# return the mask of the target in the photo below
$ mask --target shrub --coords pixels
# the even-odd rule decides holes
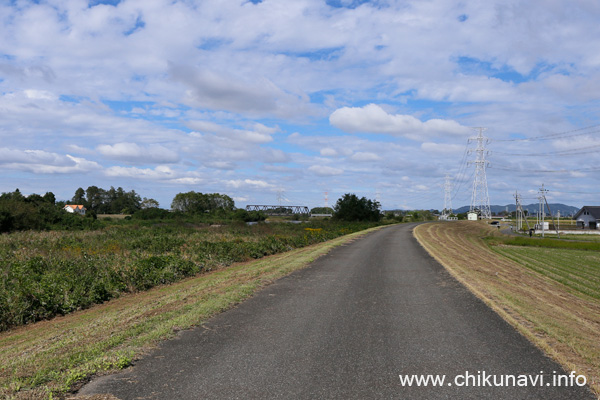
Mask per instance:
[[[355,194],[345,194],[339,199],[334,207],[334,218],[337,219],[347,221],[378,221],[381,219],[380,204],[376,201],[369,200],[364,197],[359,199]]]
[[[146,290],[157,285],[172,283],[185,277],[238,262],[259,258],[327,240],[373,226],[372,222],[318,221],[300,224],[280,223],[249,225],[240,222],[218,228],[201,228],[175,220],[147,227],[130,224],[113,226],[95,231],[78,230],[79,224],[99,222],[93,219],[70,215],[69,220],[74,222],[72,231],[52,232],[18,232],[0,236],[0,331],[16,326],[67,313],[115,298],[126,292]]]

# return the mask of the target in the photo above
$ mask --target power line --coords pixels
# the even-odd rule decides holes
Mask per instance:
[[[454,200],[462,188],[465,183],[472,180],[475,174],[475,170],[473,170],[470,176],[466,179],[462,180],[456,189],[452,197],[453,201]]]
[[[509,153],[498,151],[494,151],[494,155],[495,154],[514,156],[524,156],[528,157],[537,156],[564,156],[584,154],[591,153],[597,153],[597,150],[590,150],[600,148],[600,145],[595,145],[593,146],[588,146],[583,148],[579,148],[567,150],[556,151],[541,153]]]
[[[504,166],[495,164],[490,168],[509,171],[523,172],[532,173],[532,172],[539,173],[561,173],[584,172],[591,172],[600,171],[600,167],[592,168],[567,169],[557,170],[533,170],[528,168],[527,170],[521,168],[519,169],[512,167]]]
[[[600,132],[600,130],[596,130],[588,132],[576,133],[585,130],[600,127],[600,123],[596,125],[594,125],[573,130],[557,133],[547,134],[549,135],[543,135],[527,138],[503,139],[495,139],[495,141],[502,142],[532,141],[535,140],[551,140],[562,137],[571,137],[580,136]]]
[[[469,147],[467,142],[462,158],[459,164],[459,169],[452,184],[455,189],[454,193],[453,193],[451,198],[454,199],[465,182],[464,178],[468,167],[467,157],[469,153]],[[467,180],[471,180],[472,176],[471,177]]]

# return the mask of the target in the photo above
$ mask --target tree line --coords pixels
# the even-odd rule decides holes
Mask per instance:
[[[45,230],[61,228],[65,229],[81,229],[94,227],[97,223],[93,218],[82,218],[81,216],[68,213],[62,209],[61,205],[64,206],[64,202],[60,203],[56,201],[56,197],[51,191],[43,195],[33,194],[25,197],[17,188],[14,192],[2,193],[0,196],[0,232],[8,232],[20,230]]]
[[[266,217],[260,213],[249,213],[244,210],[236,210],[232,197],[217,193],[205,194],[192,191],[185,193],[178,193],[174,198],[171,205],[172,210],[160,209],[158,201],[150,198],[143,198],[134,190],[126,191],[122,187],[106,189],[90,185],[87,189],[78,188],[71,199],[58,201],[51,191],[43,195],[33,194],[26,196],[17,189],[13,192],[8,192],[0,194],[0,232],[27,230],[76,229],[98,228],[102,225],[97,219],[97,215],[106,214],[128,214],[134,219],[197,218],[209,216],[246,221],[263,221]],[[83,205],[86,209],[85,216],[68,213],[63,209],[66,204]]]
[[[83,205],[90,212],[97,214],[132,214],[141,209],[147,207],[158,207],[158,201],[151,199],[142,198],[134,190],[126,191],[121,187],[115,188],[111,186],[108,190],[103,189],[96,186],[90,186],[85,190],[81,187],[76,190],[74,195],[70,201],[70,204]]]
[[[13,192],[1,193],[0,198],[0,233],[21,230],[81,229],[94,229],[103,225],[96,219],[99,214],[126,214],[141,220],[187,218],[216,220],[261,221],[267,218],[262,212],[248,212],[243,209],[236,209],[234,200],[227,195],[216,193],[203,193],[192,191],[178,194],[172,199],[171,210],[160,209],[158,202],[154,199],[142,197],[133,190],[127,191],[120,187],[105,189],[95,186],[90,186],[86,189],[78,188],[71,199],[66,201],[57,201],[53,192],[48,192],[43,195],[33,194],[25,196],[17,189]],[[348,193],[342,196],[333,208],[313,209],[322,213],[332,212],[334,219],[349,221],[379,221],[382,217],[378,202]],[[66,204],[83,205],[87,210],[85,216],[75,215],[62,210]]]

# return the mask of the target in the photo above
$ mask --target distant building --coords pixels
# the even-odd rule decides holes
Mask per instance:
[[[600,206],[584,206],[575,214],[574,219],[578,222],[576,222],[578,227],[583,228],[596,229],[600,222]]]
[[[82,215],[85,215],[86,211],[86,208],[82,205],[65,205],[63,209],[68,212],[70,213],[74,213]]]

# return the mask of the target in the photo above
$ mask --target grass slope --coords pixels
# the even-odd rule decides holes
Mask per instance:
[[[158,287],[142,293],[127,295],[87,310],[21,327],[0,334],[0,398],[12,398],[19,399],[64,397],[81,382],[93,375],[123,368],[160,341],[173,337],[178,331],[199,325],[213,315],[229,308],[247,298],[264,286],[285,275],[304,267],[336,246],[342,245],[379,227],[343,236],[330,241],[249,262],[235,264],[229,267],[184,280],[171,285]]]
[[[414,233],[420,244],[455,277],[528,338],[564,366],[567,371],[573,370],[585,375],[591,388],[600,395],[600,320],[599,277],[600,253],[587,250],[574,250],[555,247],[545,248],[505,245],[513,239],[506,239],[494,229],[485,224],[469,222],[423,224],[415,228]]]

